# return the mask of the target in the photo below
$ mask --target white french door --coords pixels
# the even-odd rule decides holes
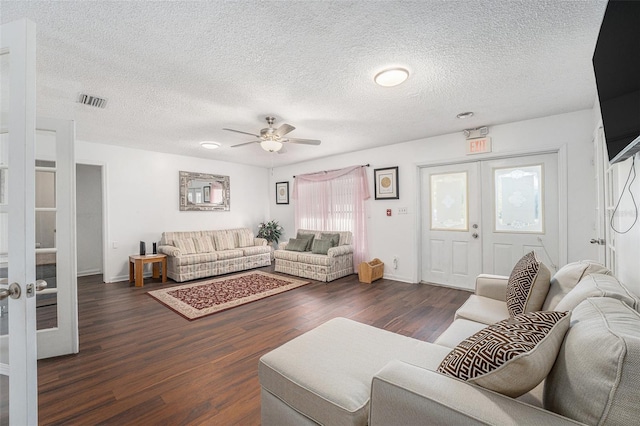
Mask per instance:
[[[484,161],[482,165],[483,257],[483,273],[509,275],[519,259],[528,252],[535,251],[538,258],[548,267],[552,274],[557,270],[560,249],[559,240],[558,165],[557,154],[544,154]]]
[[[475,278],[482,270],[482,248],[480,236],[480,171],[479,162],[468,163],[426,168],[422,169],[423,207],[422,223],[423,235],[422,244],[423,262],[422,281],[469,289],[473,288]]]
[[[35,172],[35,213],[36,279],[48,282],[47,288],[38,292],[36,302],[38,359],[64,355],[78,352],[77,285],[75,214],[75,187],[74,122],[55,119],[38,117],[36,121]]]
[[[468,289],[474,289],[476,276],[480,273],[509,275],[516,262],[527,252],[534,251],[553,273],[557,268],[560,256],[558,190],[558,155],[553,153],[421,168],[422,227],[422,281]]]
[[[0,291],[2,295],[0,318],[0,385],[2,389],[0,396],[0,424],[34,425],[38,423],[37,375],[35,271],[35,208],[33,195],[35,187],[35,80],[36,59],[35,50],[35,24],[25,19],[2,25],[0,43],[0,255]]]

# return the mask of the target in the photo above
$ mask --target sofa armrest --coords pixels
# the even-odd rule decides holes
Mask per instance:
[[[263,238],[255,237],[254,240],[254,246],[263,246],[267,245],[267,240]]]
[[[430,424],[481,425],[494,424],[507,425],[530,424],[576,425],[580,423],[540,408],[534,407],[514,399],[436,372],[395,360],[390,362],[375,375],[372,382],[369,425],[410,424]]]
[[[162,253],[168,255],[166,256],[171,256],[175,257],[180,255],[181,253],[180,249],[174,246],[170,245],[162,245],[157,248],[157,249],[159,253]]]
[[[332,247],[328,249],[327,253],[328,257],[336,257],[344,255],[353,252],[353,246],[351,245],[339,245],[341,246]]]
[[[499,275],[481,274],[476,277],[476,282],[475,295],[481,296],[505,302],[506,300],[506,290],[509,277]]]

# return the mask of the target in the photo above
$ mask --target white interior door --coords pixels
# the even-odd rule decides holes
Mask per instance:
[[[36,326],[34,201],[35,177],[34,169],[35,109],[35,69],[36,65],[35,42],[35,24],[25,19],[2,25],[0,32],[0,230],[0,290],[4,296],[12,294],[1,301],[0,324],[0,414],[0,424],[34,425],[38,423]]]
[[[560,220],[558,198],[558,155],[553,153],[421,168],[422,225],[422,281],[468,289],[474,289],[476,276],[481,273],[509,275],[517,261],[529,251],[534,251],[553,273],[559,264],[560,242]]]
[[[480,235],[480,204],[479,163],[466,163],[454,165],[423,168],[421,172],[423,209],[423,221],[422,225],[423,235],[423,261],[422,280],[424,281],[468,289],[474,289],[475,278],[482,270],[482,249]]]
[[[485,161],[482,162],[483,244],[483,272],[500,275],[509,275],[517,261],[525,254],[534,250],[538,257],[550,270],[552,274],[556,271],[559,260],[558,160],[556,153]]]
[[[78,352],[77,285],[75,213],[75,184],[74,123],[69,121],[38,117],[36,121],[35,174],[35,211],[36,279],[48,281],[47,289],[38,292],[36,301],[38,353],[38,359],[69,354]]]

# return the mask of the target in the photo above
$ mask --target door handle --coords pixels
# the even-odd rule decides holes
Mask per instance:
[[[27,297],[33,297],[35,294],[35,292],[41,291],[45,289],[48,285],[46,281],[44,280],[37,280],[35,284],[28,284],[27,287],[26,294],[27,292]]]
[[[605,245],[605,240],[603,239],[591,239],[590,242],[592,244]]]
[[[18,283],[13,282],[15,283],[10,284],[8,288],[4,289],[0,289],[0,300],[2,300],[8,297],[10,297],[14,299],[18,299],[21,295],[21,288]]]
[[[479,234],[474,232],[472,235],[473,238],[476,239],[479,237]]]

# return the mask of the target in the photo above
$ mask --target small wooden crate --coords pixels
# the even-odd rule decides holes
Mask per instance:
[[[359,268],[359,281],[365,283],[371,283],[374,281],[383,277],[384,269],[384,264],[379,258],[375,258],[370,262],[364,262],[360,263]]]

